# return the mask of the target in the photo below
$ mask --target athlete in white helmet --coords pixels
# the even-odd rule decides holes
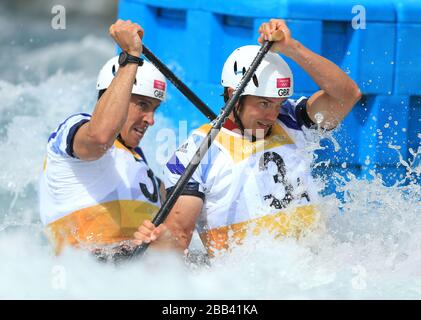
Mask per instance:
[[[67,117],[49,137],[47,148],[47,155],[40,183],[40,208],[41,220],[46,227],[58,254],[67,245],[88,248],[97,252],[108,252],[102,248],[113,247],[114,253],[121,249],[127,250],[135,232],[145,219],[151,220],[161,205],[162,196],[160,188],[161,182],[155,177],[138,145],[149,126],[154,125],[154,112],[165,98],[167,87],[165,77],[150,63],[139,58],[142,52],[142,42],[139,34],[143,35],[143,30],[139,25],[131,22],[118,20],[110,29],[110,34],[123,51],[120,55],[109,60],[100,71],[97,82],[98,100],[92,115],[80,113]]]
[[[277,237],[296,236],[315,225],[319,215],[313,203],[318,194],[313,186],[309,161],[302,155],[305,145],[304,131],[317,127],[316,123],[323,128],[332,129],[343,119],[361,97],[358,85],[333,63],[308,49],[292,37],[285,21],[273,19],[259,27],[259,42],[266,40],[275,41],[270,52],[265,57],[242,94],[237,104],[170,213],[165,223],[177,240],[172,246],[185,250],[188,246],[195,226],[209,254],[230,248],[231,243],[241,243],[247,233],[259,234],[263,229]],[[165,167],[165,183],[168,192],[177,182],[211,127],[208,123],[196,130],[176,152]],[[221,80],[226,102],[230,97],[259,50],[260,46],[245,46],[235,50],[227,59],[223,68]],[[289,99],[293,94],[293,76],[289,67],[278,53],[289,57],[305,70],[321,89],[308,98],[302,97],[297,100]],[[156,238],[156,228],[146,223],[136,237],[140,241],[150,241],[152,236]],[[281,39],[271,37],[278,36],[280,29],[285,36]],[[317,112],[323,117],[316,119]]]

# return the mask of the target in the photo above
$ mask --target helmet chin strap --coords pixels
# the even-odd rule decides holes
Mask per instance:
[[[235,122],[239,128],[242,134],[243,136],[244,134],[244,130],[245,130],[241,120],[238,113],[237,108],[240,108],[240,106],[233,108],[233,113],[235,121]]]
[[[240,118],[236,107],[235,109],[234,107],[233,112],[235,122],[239,128],[243,136],[244,136],[245,129],[243,124]],[[265,136],[265,138],[270,135],[272,131],[272,126],[268,131]],[[251,137],[251,141],[256,143],[257,139],[253,134]],[[238,106],[238,110],[240,107],[242,106]]]

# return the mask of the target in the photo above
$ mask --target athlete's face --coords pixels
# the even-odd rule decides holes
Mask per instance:
[[[279,113],[281,104],[287,99],[285,98],[270,98],[254,96],[249,95],[245,97],[243,104],[240,108],[239,115],[244,127],[246,135],[250,133],[258,139],[263,139],[269,130],[275,122]]]
[[[132,94],[129,105],[127,120],[126,120],[120,133],[126,145],[133,148],[137,147],[140,141],[143,137],[148,127],[154,125],[154,114],[156,110],[160,104],[160,100],[144,96]]]

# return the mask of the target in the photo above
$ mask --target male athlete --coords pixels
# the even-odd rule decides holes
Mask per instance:
[[[240,243],[247,233],[257,234],[265,230],[277,237],[298,236],[316,223],[318,214],[313,202],[317,195],[313,186],[309,161],[303,156],[306,139],[305,132],[319,127],[329,130],[335,128],[362,96],[358,87],[343,71],[330,61],[308,49],[292,37],[284,20],[273,19],[259,27],[259,42],[274,40],[272,51],[266,55],[242,94],[237,104],[173,208],[165,223],[175,237],[174,247],[184,250],[188,247],[195,227],[210,255],[230,248],[231,243]],[[176,152],[165,167],[165,183],[168,193],[178,181],[203,139],[212,127],[208,123],[196,130]],[[224,65],[221,78],[225,102],[229,99],[259,50],[260,46],[245,46],[237,49],[229,56]],[[308,98],[303,96],[297,100],[290,99],[294,92],[292,72],[278,52],[293,60],[311,76],[320,89]],[[136,235],[138,242],[155,240],[158,236],[152,224],[146,222]],[[271,38],[280,31],[284,34],[283,39]]]
[[[47,148],[47,155],[40,183],[40,208],[41,220],[46,227],[58,255],[66,245],[87,249],[100,254],[105,247],[113,253],[130,249],[134,233],[145,219],[152,219],[161,206],[160,182],[154,175],[138,145],[149,126],[154,125],[154,114],[160,104],[165,98],[167,88],[164,76],[151,64],[139,58],[142,52],[142,28],[137,24],[127,21],[119,20],[108,29],[112,37],[123,51],[120,55],[109,60],[100,71],[97,82],[98,100],[92,115],[80,113],[67,117],[49,137]]]

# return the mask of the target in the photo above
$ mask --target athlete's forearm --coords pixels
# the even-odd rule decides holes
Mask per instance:
[[[292,40],[292,45],[283,53],[286,55],[297,63],[301,68],[305,70],[320,88],[325,91],[328,95],[341,101],[354,100],[360,95],[359,88],[353,80],[335,64],[327,59],[315,53],[304,46],[296,40]]]
[[[132,88],[135,78],[138,66],[135,64],[130,63],[123,67],[120,67],[116,75],[111,84],[98,102],[93,113],[92,118],[89,124],[88,134],[96,140],[102,145],[112,145],[124,124],[127,118],[128,111]]]
[[[193,230],[188,230],[178,221],[172,217],[168,217],[165,223],[169,231],[171,236],[167,238],[166,242],[164,243],[164,247],[169,248],[175,251],[182,252],[189,247],[192,238]],[[156,243],[152,243],[152,246],[160,247],[159,241],[156,241]],[[172,211],[171,214],[176,214],[178,217],[180,214],[180,212],[176,212]]]
[[[173,237],[173,248],[180,250],[184,250],[188,248],[192,238],[196,223],[203,206],[203,200],[199,197],[187,195],[181,195],[168,216],[165,223]]]

